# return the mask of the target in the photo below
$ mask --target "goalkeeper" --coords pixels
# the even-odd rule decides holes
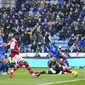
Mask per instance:
[[[49,70],[45,71],[42,71],[41,74],[57,74],[61,73],[63,68],[62,68],[61,64],[57,61],[56,62],[56,57],[51,57],[53,58],[49,60],[48,63]]]
[[[41,74],[64,74],[65,72],[69,73],[73,73],[72,72],[68,67],[62,65],[62,63],[60,61],[56,60],[56,57],[52,57],[52,59],[48,61],[48,64],[49,70],[45,71],[42,71]]]

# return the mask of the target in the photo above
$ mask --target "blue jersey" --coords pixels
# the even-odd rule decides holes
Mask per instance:
[[[5,52],[4,47],[0,46],[0,60],[1,58],[4,54]],[[0,45],[1,45],[5,44],[3,43],[3,39],[0,35]]]
[[[51,44],[49,48],[47,48],[47,52],[53,57],[55,56],[58,61],[60,58],[60,54],[58,50]]]

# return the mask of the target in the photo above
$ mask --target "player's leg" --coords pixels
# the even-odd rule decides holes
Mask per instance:
[[[17,63],[17,67],[16,65],[15,68],[10,71],[9,74],[10,78],[12,78],[13,73],[18,69],[24,65],[25,65],[26,68],[29,72],[35,79],[37,77],[41,74],[39,73],[35,74],[32,70],[29,65],[26,61],[20,60],[18,64]]]
[[[24,65],[20,63],[18,63],[17,66],[14,67],[9,73],[10,78],[12,78],[13,73],[21,67]]]
[[[12,78],[13,73],[17,70],[24,65],[24,64],[20,62],[21,57],[18,56],[20,55],[14,55],[16,56],[12,58],[16,64],[16,65],[9,73],[10,78]]]
[[[6,63],[5,65],[1,60],[0,63],[0,75],[4,74],[3,73],[3,69],[6,67]]]
[[[24,62],[24,59],[18,55],[16,55],[13,59],[17,65],[18,66],[14,66],[16,67],[10,71],[9,74],[9,75],[11,79],[14,72],[15,71],[24,65],[25,65],[26,68],[33,77],[37,77],[41,74],[35,74],[32,70],[29,65],[25,60]]]
[[[69,67],[69,63],[67,59],[66,58],[65,62],[68,67]]]
[[[0,61],[0,71],[2,71],[6,66],[7,65],[2,62],[4,61]]]
[[[8,64],[3,70],[3,75],[7,75],[8,73]]]
[[[39,73],[43,74],[53,74],[51,70],[46,70],[48,71],[43,71]]]
[[[10,79],[11,78],[12,78],[13,73],[25,64],[19,63],[9,72]]]
[[[26,68],[33,77],[35,78],[39,76],[40,76],[40,72],[36,73],[35,74],[29,65],[25,60],[24,63],[24,64]]]
[[[73,72],[68,68],[69,67],[63,66],[63,67],[63,74],[64,72],[71,73]]]
[[[16,66],[15,67],[13,70],[10,71],[12,72],[16,71],[18,69],[24,65],[25,65],[25,66],[31,75],[32,73],[33,75],[33,72],[28,63],[26,62],[22,59],[18,61],[20,62],[16,64],[18,65]]]
[[[10,66],[7,66],[11,63],[10,62],[8,59],[7,55],[4,55],[3,61],[6,65],[4,69],[3,70],[3,75],[6,75],[8,72],[8,67]]]

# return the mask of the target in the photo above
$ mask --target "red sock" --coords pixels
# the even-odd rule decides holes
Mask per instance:
[[[33,74],[34,73],[30,67],[28,63],[26,63],[25,66],[27,70],[28,70],[30,74]]]
[[[15,71],[19,68],[23,66],[23,64],[18,64],[13,70]]]
[[[64,67],[63,72],[73,73],[72,72],[71,69],[70,71],[68,67]]]
[[[68,73],[72,73],[72,71],[68,68],[66,68],[66,70]]]

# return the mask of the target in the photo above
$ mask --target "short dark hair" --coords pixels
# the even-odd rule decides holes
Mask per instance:
[[[13,36],[20,35],[19,32],[15,32]]]

